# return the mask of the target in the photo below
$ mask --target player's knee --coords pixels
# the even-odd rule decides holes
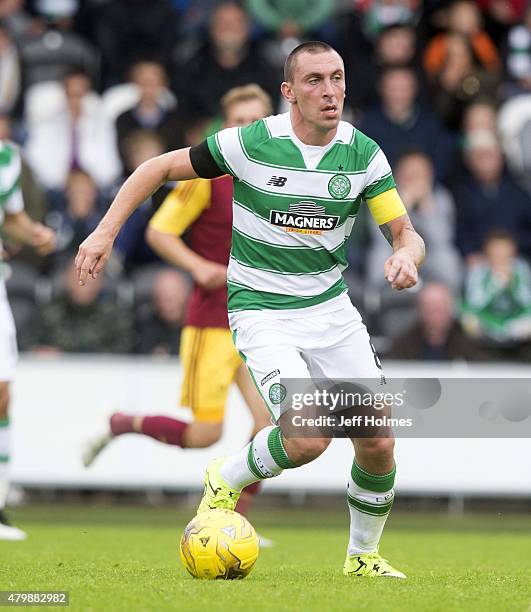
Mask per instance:
[[[299,438],[290,440],[290,449],[292,451],[289,456],[297,463],[303,464],[313,460],[321,455],[329,445],[331,440],[327,438]],[[292,454],[295,456],[292,458],[291,455]]]
[[[392,459],[394,452],[394,447],[395,443],[394,438],[368,438],[359,440],[359,451],[363,454],[364,460],[373,463],[384,463]]]
[[[6,382],[0,382],[0,420],[6,419],[8,415],[9,401],[10,397],[9,392],[9,384]]]

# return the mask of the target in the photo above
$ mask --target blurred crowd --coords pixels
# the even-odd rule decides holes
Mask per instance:
[[[165,267],[144,240],[146,224],[174,185],[165,186],[133,214],[117,239],[115,254],[104,277],[81,289],[75,282],[72,261],[80,242],[96,226],[122,181],[146,159],[172,149],[196,143],[220,127],[219,100],[229,88],[255,81],[273,97],[276,113],[288,110],[278,94],[284,59],[299,42],[315,38],[332,44],[345,59],[347,81],[346,118],[379,143],[392,165],[399,190],[413,222],[427,244],[427,257],[417,289],[391,292],[382,274],[389,246],[366,214],[360,214],[350,246],[347,278],[354,303],[360,308],[382,354],[408,359],[531,360],[531,2],[525,0],[248,0],[240,3],[207,0],[4,0],[0,4],[0,136],[19,143],[23,157],[22,186],[29,215],[56,229],[59,249],[44,261],[8,241],[7,287],[18,326],[20,349],[43,352],[101,352],[176,354],[190,283],[184,273]]]

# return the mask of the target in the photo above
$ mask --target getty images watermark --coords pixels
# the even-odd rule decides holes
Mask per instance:
[[[531,437],[531,380],[526,378],[496,379],[459,378],[451,379],[422,378],[416,379],[382,379],[363,379],[334,381],[326,379],[283,379],[272,382],[269,395],[280,426],[288,437],[408,437],[416,438],[491,437]]]
[[[291,399],[291,409],[299,413],[291,415],[293,427],[359,427],[390,426],[411,427],[413,423],[413,418],[395,418],[382,412],[394,406],[401,407],[405,405],[405,395],[404,391],[395,393],[385,392],[374,392],[348,389],[336,384],[330,389],[321,389],[315,388],[312,392],[294,393]],[[318,414],[314,416],[305,415],[304,412],[313,411],[317,409]],[[351,410],[354,406],[360,409],[359,414],[351,414]],[[373,409],[371,414],[363,413],[364,408]]]

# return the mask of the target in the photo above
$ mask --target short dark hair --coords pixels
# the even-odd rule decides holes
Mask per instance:
[[[490,243],[494,241],[505,241],[510,242],[517,247],[517,242],[514,236],[507,229],[500,227],[495,227],[489,231],[485,236],[483,242],[483,246],[484,248]]]
[[[284,81],[292,81],[297,56],[301,53],[306,52],[312,54],[316,54],[326,52],[337,52],[333,47],[322,41],[308,41],[298,45],[298,46],[294,48],[285,60],[284,69]]]
[[[399,63],[401,64],[387,65],[383,66],[379,69],[377,77],[378,83],[381,84],[384,79],[389,75],[399,72],[405,72],[413,76],[413,77],[418,84],[419,79],[419,75],[412,64],[406,63],[405,64]]]
[[[92,88],[93,84],[91,76],[82,66],[76,65],[70,65],[65,71],[63,75],[62,80],[63,85],[71,78],[81,77],[87,79],[91,88]]]
[[[400,152],[394,164],[395,167],[405,159],[412,157],[423,157],[428,159],[433,166],[433,163],[429,155],[423,147],[416,145],[409,146],[405,146]]]

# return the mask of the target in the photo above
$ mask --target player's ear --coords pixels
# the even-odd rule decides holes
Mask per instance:
[[[288,103],[292,104],[296,103],[296,98],[294,94],[293,90],[291,86],[288,82],[282,82],[281,87],[281,91],[282,95],[286,100]]]

